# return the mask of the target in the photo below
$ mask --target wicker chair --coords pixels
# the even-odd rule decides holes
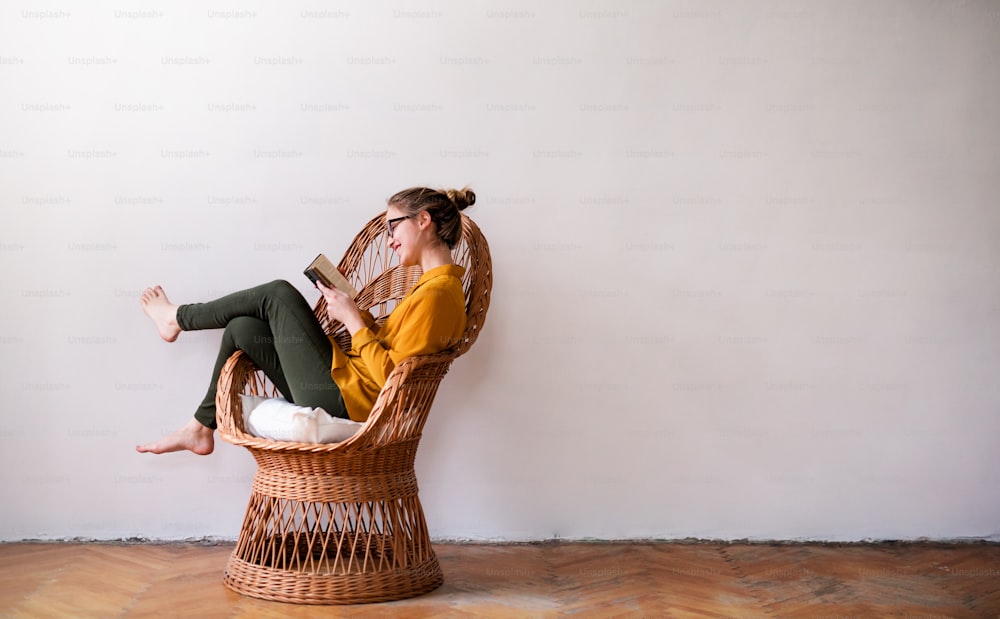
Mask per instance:
[[[463,238],[452,253],[456,263],[467,268],[463,280],[468,321],[463,338],[456,347],[441,353],[410,358],[397,365],[382,389],[366,424],[351,438],[338,444],[313,444],[275,441],[251,436],[244,429],[240,394],[276,395],[274,387],[241,351],[228,360],[218,385],[217,406],[218,429],[223,440],[248,448],[259,464],[238,542],[225,570],[224,584],[241,594],[275,601],[311,604],[352,604],[395,600],[423,594],[442,585],[443,576],[431,544],[418,493],[414,462],[422,430],[439,384],[453,360],[471,348],[483,326],[490,300],[492,281],[490,249],[478,226],[463,214]],[[357,303],[382,322],[422,274],[418,267],[403,268],[387,246],[384,213],[371,220],[355,239],[339,266],[359,291]],[[350,336],[340,324],[328,321],[322,296],[314,309],[323,326],[342,348],[349,348]]]

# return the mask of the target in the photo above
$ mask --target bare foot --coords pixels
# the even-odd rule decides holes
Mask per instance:
[[[155,442],[144,445],[137,445],[136,450],[140,453],[149,453],[160,454],[170,452],[187,450],[199,455],[208,455],[214,451],[214,430],[203,425],[195,419],[192,418],[184,427]]]
[[[144,290],[140,299],[143,310],[152,320],[162,338],[169,343],[177,339],[181,331],[176,319],[178,305],[170,303],[162,287],[158,286]]]

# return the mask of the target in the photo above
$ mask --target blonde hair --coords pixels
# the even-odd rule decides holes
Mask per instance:
[[[461,238],[462,231],[460,211],[474,204],[477,196],[470,188],[441,190],[423,187],[414,187],[398,192],[388,199],[388,204],[394,206],[409,217],[426,210],[436,226],[438,236],[450,249],[454,248]]]

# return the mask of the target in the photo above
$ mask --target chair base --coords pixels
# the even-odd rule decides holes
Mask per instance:
[[[428,534],[412,465],[416,440],[388,449],[374,450],[357,454],[273,453],[267,450],[252,450],[259,463],[239,538],[223,576],[226,586],[242,594],[274,601],[305,604],[356,604],[397,600],[424,594],[440,586],[444,580]],[[368,474],[368,470],[388,471],[380,475]]]
[[[321,573],[281,569],[251,563],[237,556],[236,552],[230,557],[224,573],[224,582],[226,586],[240,594],[266,600],[288,603],[327,605],[360,604],[393,601],[429,593],[443,584],[443,575],[436,557],[431,550],[428,559],[405,568],[389,568],[378,571],[368,571],[361,573]]]

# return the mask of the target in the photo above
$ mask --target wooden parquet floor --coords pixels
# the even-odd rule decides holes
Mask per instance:
[[[947,617],[980,619],[1000,617],[1000,544],[899,544],[843,545],[822,544],[552,543],[507,545],[435,544],[445,576],[444,586],[428,595],[399,602],[361,606],[298,606],[262,601],[237,595],[222,584],[222,572],[233,545],[16,543],[0,545],[0,617],[70,617],[168,617],[229,618],[342,617],[373,618],[494,617],[735,617],[746,618]]]

